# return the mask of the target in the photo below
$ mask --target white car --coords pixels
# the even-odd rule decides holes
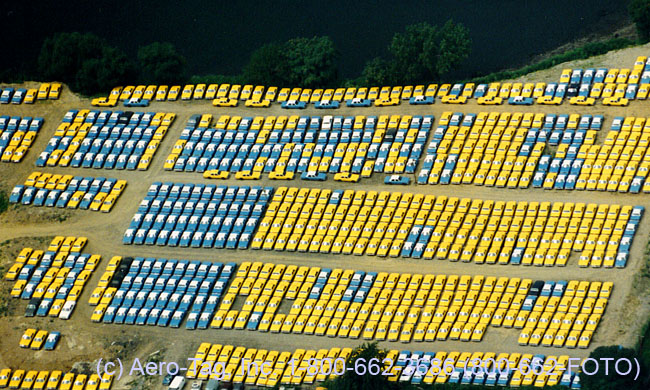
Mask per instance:
[[[66,301],[59,315],[60,320],[61,319],[68,320],[70,317],[76,305],[76,301]]]

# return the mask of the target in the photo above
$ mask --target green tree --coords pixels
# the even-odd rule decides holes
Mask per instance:
[[[328,37],[315,37],[311,38],[295,38],[283,43],[272,43],[265,45],[254,51],[248,63],[243,69],[243,78],[249,83],[265,85],[292,86],[300,86],[306,88],[326,87],[336,84],[338,80],[338,53],[332,40]]]
[[[338,82],[338,65],[337,67],[338,54],[333,41],[328,36],[323,37],[303,38],[297,38],[289,40],[285,45],[284,54],[287,59],[289,71],[289,85],[295,85],[307,88],[312,88],[332,86]]]
[[[630,16],[634,22],[636,26],[637,33],[641,41],[644,42],[650,41],[650,0],[632,0],[629,4],[628,9]]]
[[[389,59],[376,58],[368,62],[363,71],[363,75],[368,85],[385,84],[405,84],[426,83],[434,81],[440,81],[441,77],[461,65],[469,55],[471,48],[471,42],[468,29],[461,25],[449,20],[441,28],[425,23],[421,23],[407,26],[404,32],[399,32],[394,35],[388,48]]]
[[[9,204],[9,200],[5,191],[0,191],[0,213],[2,213],[7,210]]]
[[[397,79],[397,75],[394,74],[394,69],[388,61],[380,57],[377,57],[367,62],[362,72],[362,79],[366,85],[392,85],[393,81]]]
[[[116,86],[116,85],[125,84],[133,78],[133,70],[125,53],[113,47],[103,47],[101,58],[91,58],[85,61],[77,73],[75,81],[75,89],[88,95],[97,93],[101,91],[107,91]]]
[[[619,346],[605,346],[597,348],[590,353],[589,357],[597,360],[599,365],[598,371],[592,361],[584,363],[585,370],[580,373],[580,381],[583,389],[588,390],[600,390],[621,389],[632,390],[645,388],[643,382],[645,370],[642,367],[641,372],[640,380],[634,380],[636,367],[634,360],[637,356],[636,350]],[[613,366],[615,362],[623,358],[631,360],[632,368],[631,374],[623,376],[618,374]],[[609,362],[609,369],[606,374],[604,363],[600,358],[614,359]],[[620,370],[626,371],[629,367],[625,364],[621,363]]]
[[[461,24],[456,24],[449,20],[445,24],[440,30],[438,36],[438,52],[436,58],[436,74],[438,81],[442,75],[453,70],[464,62],[468,57],[471,51],[471,40],[469,36],[469,30]]]
[[[392,62],[392,66],[400,79],[406,84],[411,84],[423,80],[432,80],[437,79],[437,69],[436,58],[439,49],[437,28],[426,23],[418,24],[407,26],[404,33],[396,33],[393,38],[389,46],[389,52],[393,58]]]
[[[388,381],[388,376],[381,373],[386,369],[383,366],[383,361],[386,357],[386,351],[379,349],[376,343],[366,343],[354,350],[346,361],[346,368],[356,368],[353,370],[348,370],[340,376],[336,376],[333,380],[328,380],[323,386],[330,390],[374,390],[379,389],[386,390],[395,388],[394,384]]]
[[[133,68],[128,58],[121,50],[107,45],[105,41],[90,33],[82,34],[76,33],[59,33],[45,39],[38,58],[38,67],[40,75],[46,79],[66,82],[73,90],[88,94],[93,94],[105,91],[132,78]]]
[[[184,82],[186,60],[182,55],[177,52],[175,47],[170,43],[155,42],[151,44],[140,48],[137,55],[141,82],[149,84],[176,84]]]
[[[284,45],[277,43],[271,43],[263,46],[254,51],[251,56],[249,61],[243,70],[243,77],[248,83],[262,85],[286,85],[288,81],[287,76],[289,72],[288,65],[284,52]]]

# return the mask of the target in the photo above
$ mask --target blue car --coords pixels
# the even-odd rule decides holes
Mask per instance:
[[[20,89],[17,89],[12,97],[11,102],[13,104],[21,104],[26,94],[27,90],[23,88],[18,88]]]
[[[158,308],[153,308],[149,313],[149,314],[146,321],[146,325],[154,326],[157,325],[162,309]]]
[[[5,104],[9,104],[11,100],[14,90],[13,88],[9,87],[3,89],[1,94],[0,97],[0,103]]]
[[[283,102],[282,101],[281,108],[286,109],[305,109],[306,107],[306,102],[294,100],[287,100]]]
[[[45,342],[44,347],[45,350],[54,350],[59,341],[61,336],[61,332],[53,331],[55,332],[50,332]]]
[[[203,312],[199,317],[196,328],[199,329],[207,329],[211,320],[212,316],[212,312]]]
[[[117,324],[123,324],[125,321],[126,316],[128,309],[128,308],[123,306],[118,309],[117,313],[114,318],[113,322]]]
[[[127,107],[145,107],[149,106],[149,100],[147,99],[135,98],[131,98],[125,101],[124,102],[124,106]]]
[[[53,301],[52,299],[43,299],[40,304],[37,310],[36,315],[37,316],[43,317],[47,316],[48,313]]]
[[[353,99],[346,100],[346,106],[349,107],[370,107],[372,104],[372,100],[368,99],[355,98]],[[337,108],[338,106],[338,101],[337,103]]]
[[[315,108],[318,109],[336,109],[340,106],[339,102],[334,100],[329,100],[331,101],[319,101],[315,103]]]
[[[508,103],[508,104],[513,105],[531,105],[534,103],[534,99],[530,97],[516,96],[509,98]]]
[[[173,328],[178,328],[182,322],[185,314],[185,311],[180,310],[176,310],[173,315],[169,323],[169,325]]]
[[[173,310],[168,309],[164,309],[161,313],[159,318],[157,322],[157,326],[160,326],[165,327],[169,325],[171,318],[173,314]]]
[[[149,308],[143,308],[139,310],[135,323],[137,325],[145,325],[147,321],[147,320],[150,310]]]
[[[409,99],[409,104],[414,105],[428,105],[433,104],[435,100],[433,96],[414,96]]]
[[[48,192],[48,190],[44,189],[40,189],[36,194],[33,203],[34,206],[40,207],[44,205]],[[24,200],[23,203],[24,205]]]
[[[189,330],[193,330],[196,329],[198,321],[199,316],[200,312],[194,312],[194,311],[189,313],[185,326],[185,328]]]
[[[127,324],[131,325],[135,324],[135,322],[137,318],[139,309],[134,307],[131,307],[128,311],[125,318],[124,323]]]
[[[397,185],[409,185],[410,183],[410,178],[405,176],[397,175],[393,175],[389,176],[385,176],[384,184]]]
[[[325,181],[327,178],[327,174],[323,172],[311,171],[306,171],[301,174],[301,179],[303,180],[318,181]]]
[[[25,189],[25,185],[18,185],[13,188],[9,200],[10,203],[18,203],[20,200],[22,196]]]

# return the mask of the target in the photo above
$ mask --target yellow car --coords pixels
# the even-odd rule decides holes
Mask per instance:
[[[103,304],[99,304],[95,309],[92,314],[91,317],[91,321],[94,322],[100,322],[106,309],[107,305]]]
[[[99,211],[104,199],[106,198],[107,194],[102,192],[100,192],[95,196],[89,208],[92,211]]]
[[[227,179],[229,176],[229,172],[227,171],[213,170],[207,170],[203,173],[203,177],[207,179]]]
[[[113,107],[117,105],[117,101],[116,100],[112,100],[105,97],[98,97],[100,98],[95,98],[91,100],[91,105],[99,107]]]
[[[25,370],[20,369],[15,371],[14,371],[9,382],[9,388],[12,389],[18,389],[20,386],[22,382],[25,375]]]
[[[166,170],[172,170],[174,167],[179,155],[177,154],[171,153],[165,161],[163,167]]]
[[[141,157],[138,163],[137,168],[139,170],[147,170],[150,164],[153,157],[153,155],[148,153],[144,153]]]
[[[11,374],[11,369],[7,368],[0,370],[0,388],[4,388],[8,386]]]
[[[378,99],[374,101],[374,105],[377,107],[392,106],[401,104],[400,103],[400,99],[398,98],[392,98],[388,97],[383,99]]]
[[[42,347],[49,333],[48,331],[44,330],[39,330],[34,337],[29,347],[33,350],[40,350]]]
[[[135,89],[135,86],[126,86],[121,92],[119,96],[119,100],[125,101],[123,100],[128,100]]]
[[[236,107],[238,104],[239,100],[237,99],[231,99],[227,97],[223,97],[221,98],[217,98],[213,100],[212,104],[216,107]]]
[[[106,373],[102,376],[100,385],[98,390],[109,390],[111,387],[113,379],[113,375],[108,375],[110,374]]]
[[[117,199],[118,195],[110,193],[104,200],[101,206],[100,211],[105,213],[110,211],[114,205],[114,204]]]
[[[603,103],[602,104],[606,106],[626,106],[629,104],[629,100],[625,98],[621,97],[609,97],[603,99]]]
[[[168,94],[167,95],[167,100],[169,101],[173,101],[177,100],[181,92],[181,86],[177,85],[170,87]]]
[[[86,384],[85,390],[97,390],[99,387],[100,382],[100,378],[98,374],[92,374],[89,378]]]
[[[80,374],[76,376],[76,377],[73,384],[72,390],[83,390],[87,380],[87,375],[83,374]]]
[[[588,348],[591,341],[592,336],[593,332],[591,331],[583,331],[579,338],[577,345],[580,348]],[[568,341],[567,344],[568,346]]]
[[[23,102],[27,104],[33,104],[36,99],[38,91],[37,90],[37,89],[32,88],[27,91]]]
[[[56,370],[51,372],[45,388],[48,390],[56,390],[58,387],[61,380],[62,375],[62,371]]]
[[[503,102],[503,98],[496,96],[485,96],[477,99],[477,103],[480,105],[501,105]]]
[[[22,348],[29,348],[33,339],[37,332],[37,330],[32,328],[28,328],[25,332],[21,338],[19,345]]]
[[[270,107],[270,105],[271,101],[267,99],[259,100],[259,101],[251,99],[245,101],[245,107]]]
[[[92,306],[96,306],[100,301],[103,295],[106,288],[104,287],[96,287],[93,291],[90,298],[89,299],[88,303]]]
[[[193,99],[197,100],[198,99],[203,99],[205,94],[206,86],[206,84],[197,84],[195,88],[192,97],[193,95]]]
[[[53,99],[55,100],[59,98],[61,91],[62,87],[60,83],[52,83],[50,89],[48,96],[48,99]]]
[[[547,105],[560,105],[562,102],[562,98],[560,97],[546,96],[541,96],[537,99],[536,103],[538,104]]]
[[[593,106],[595,103],[595,99],[591,97],[580,96],[576,96],[571,98],[570,97],[569,103],[573,105]]]
[[[187,86],[186,84],[181,93],[181,100],[189,100],[193,97],[192,96],[194,89],[194,85],[188,84]]]
[[[50,88],[50,84],[48,83],[42,83],[39,87],[37,95],[37,99],[39,100],[43,100],[47,99]]]

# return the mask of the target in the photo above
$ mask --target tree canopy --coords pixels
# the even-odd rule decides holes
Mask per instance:
[[[334,379],[328,381],[323,385],[330,390],[374,390],[378,389],[387,390],[395,388],[394,384],[388,381],[388,376],[383,373],[385,369],[383,361],[386,357],[386,351],[379,349],[377,343],[367,343],[355,349],[346,361],[346,371],[340,376],[337,375]],[[354,370],[347,369],[354,367]]]
[[[153,84],[171,84],[182,83],[185,79],[185,74],[186,60],[176,49],[171,43],[154,42],[154,43],[139,48],[137,57],[139,66],[140,80],[142,83]]]
[[[427,23],[421,23],[407,26],[404,32],[399,32],[394,35],[388,48],[389,59],[377,58],[369,61],[362,72],[367,84],[372,85],[382,84],[387,85],[425,83],[440,80],[442,76],[460,66],[469,55],[471,48],[471,42],[468,29],[461,25],[449,20],[441,27],[431,25]]]
[[[639,38],[642,42],[646,42],[650,41],[650,0],[631,0],[628,10],[630,15],[636,26],[637,33]]]
[[[331,38],[325,37],[301,38],[295,38],[283,43],[272,43],[265,45],[253,52],[250,59],[243,72],[243,78],[249,83],[265,85],[277,85],[300,86],[306,88],[312,88],[332,86],[338,81],[338,52]]]
[[[87,94],[91,94],[104,90],[108,90],[116,85],[121,84],[133,78],[133,67],[125,53],[118,49],[110,46],[103,40],[93,34],[87,34],[75,33],[60,33],[46,39],[41,49],[38,60],[38,66],[39,72],[44,79],[62,81],[69,84],[72,89]]]
[[[642,367],[639,379],[635,380],[636,365],[633,359],[638,357],[637,353],[634,349],[626,348],[619,346],[603,346],[597,348],[590,353],[589,357],[597,360],[599,365],[596,372],[596,367],[593,363],[587,362],[584,365],[585,370],[580,373],[580,381],[583,388],[587,390],[598,390],[621,389],[632,390],[645,388],[644,381],[647,372]],[[629,359],[633,367],[629,367],[625,364],[620,362],[619,371],[624,372],[630,368],[633,370],[627,375],[619,375],[615,369],[615,362],[624,358]],[[604,358],[611,359],[609,363],[608,372],[606,372]]]

